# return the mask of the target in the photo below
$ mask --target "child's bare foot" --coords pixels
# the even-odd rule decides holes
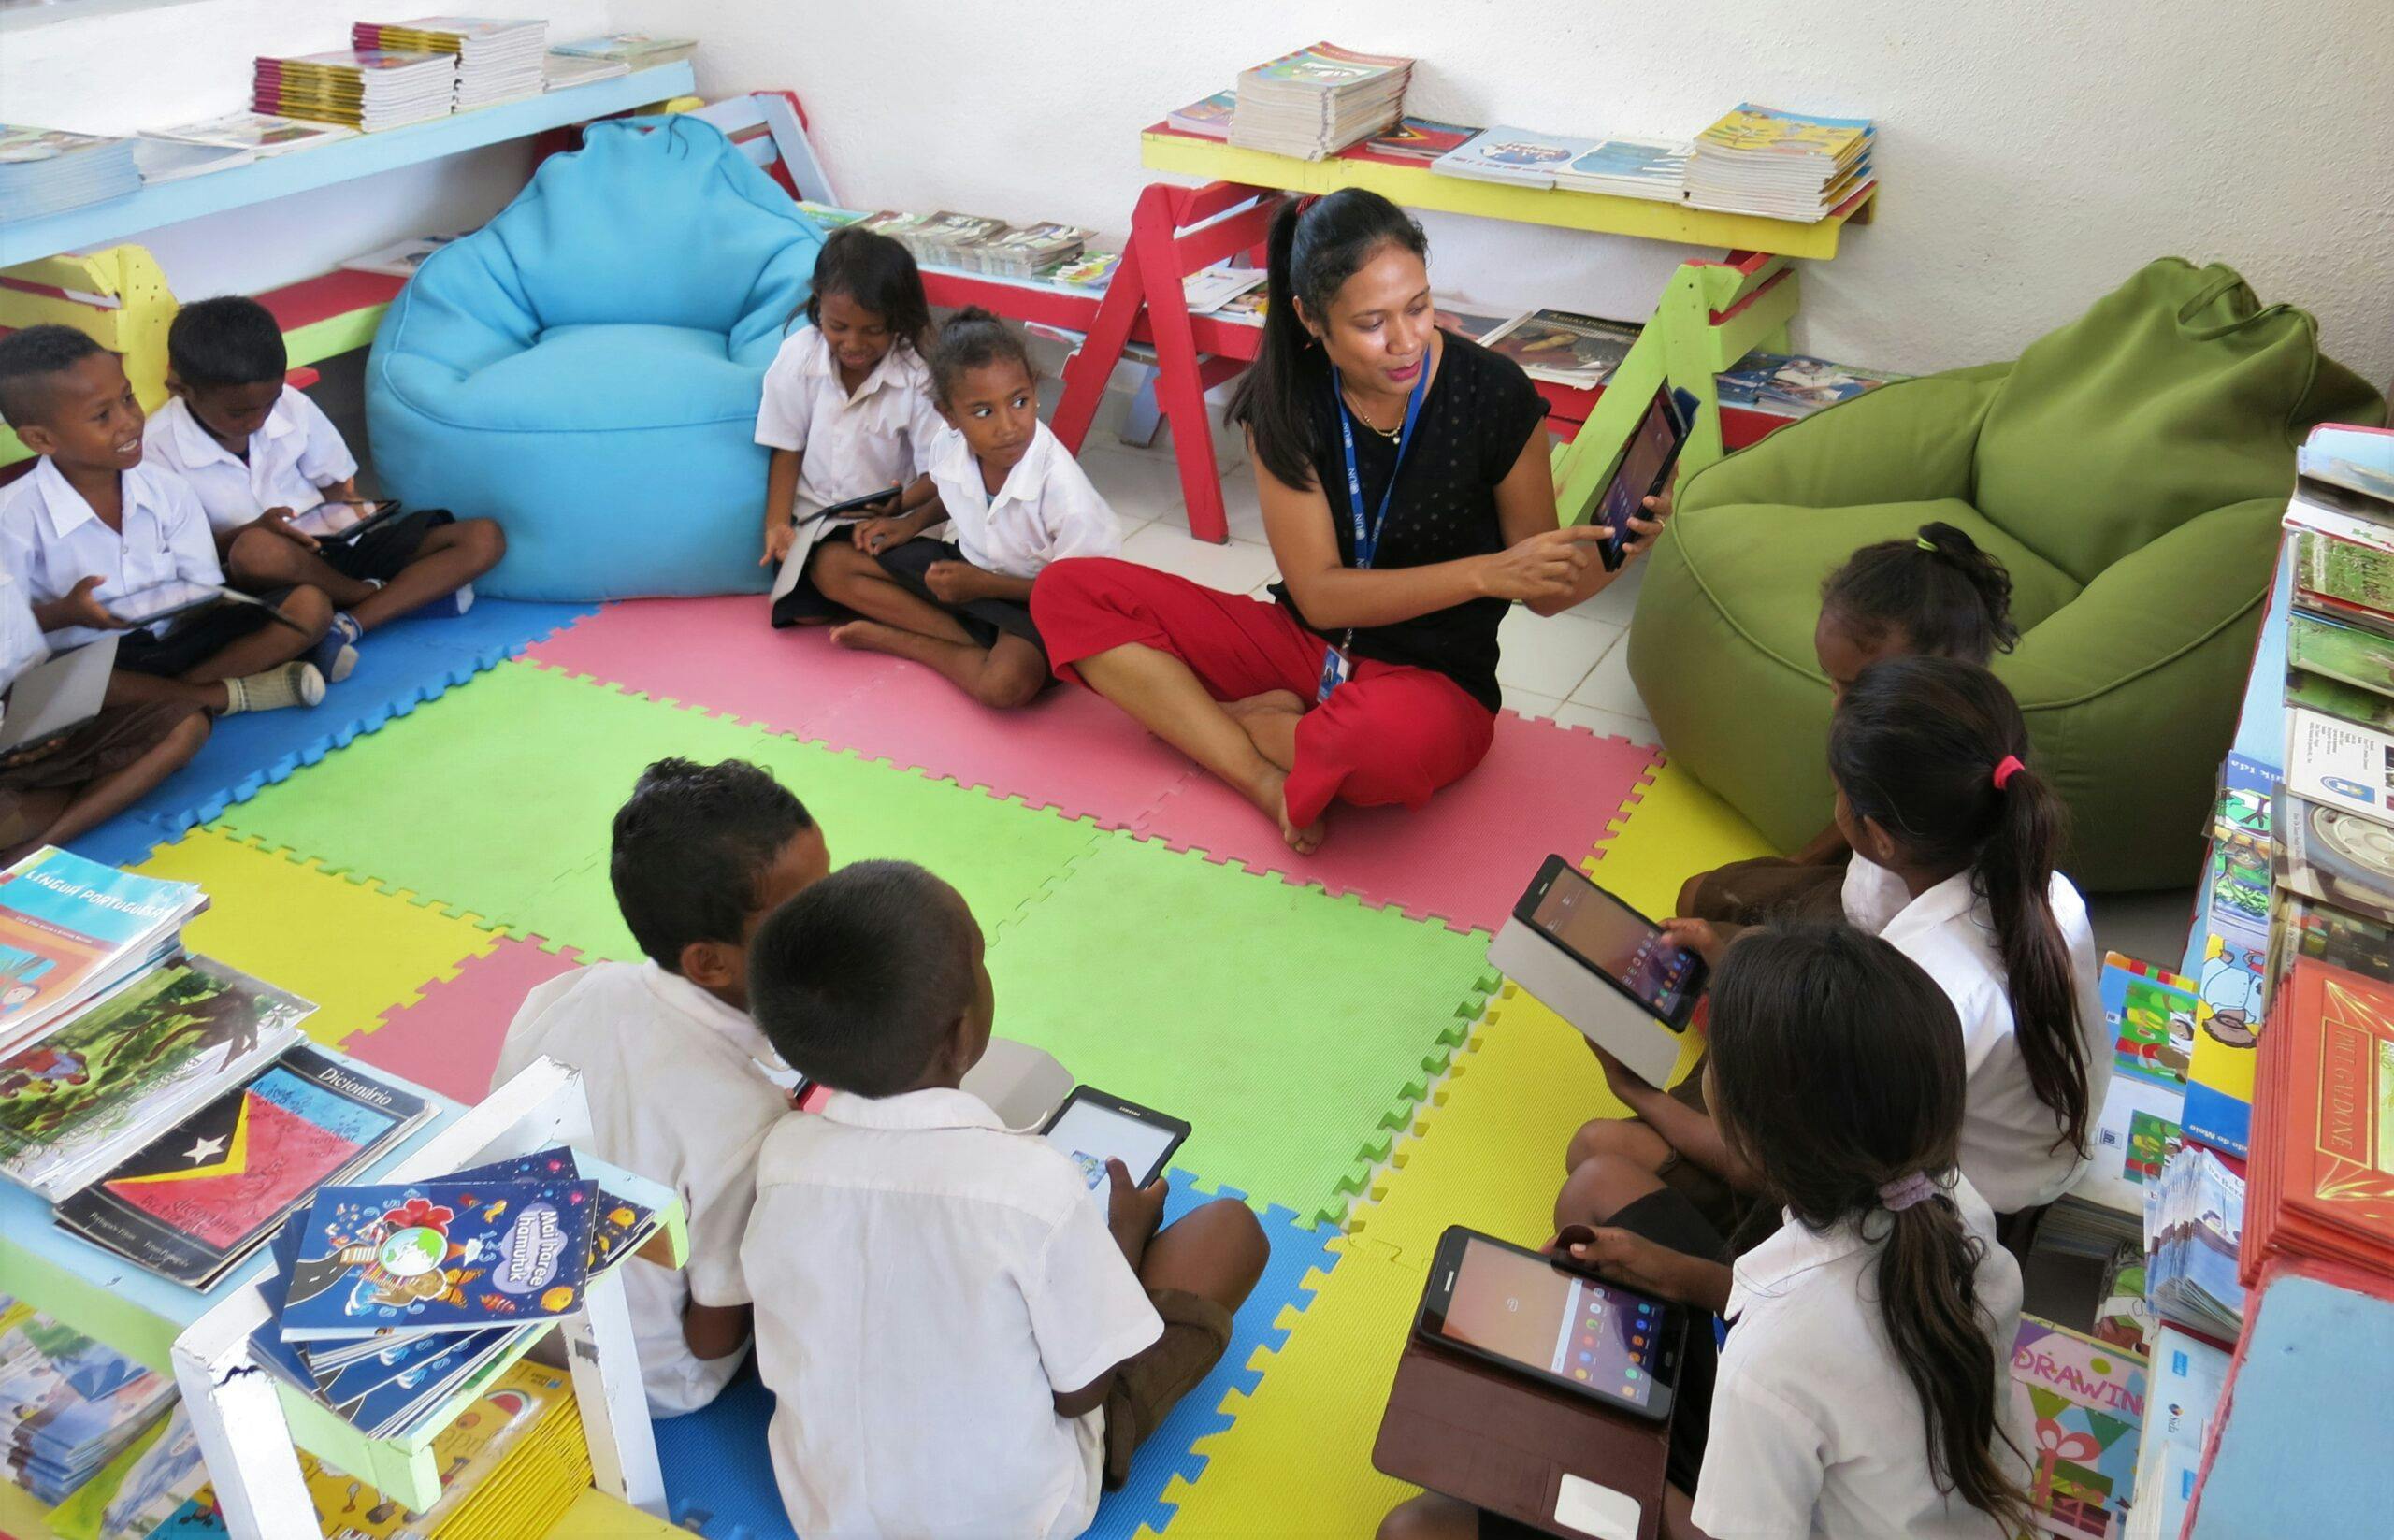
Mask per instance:
[[[1293,824],[1288,813],[1285,792],[1286,772],[1270,766],[1247,791],[1250,800],[1262,813],[1277,822],[1286,843],[1299,855],[1310,855],[1319,849],[1326,835],[1325,822],[1320,819],[1302,828]]]
[[[833,643],[844,649],[881,652],[888,652],[888,640],[898,634],[895,628],[872,620],[857,619],[839,624],[828,634]]]

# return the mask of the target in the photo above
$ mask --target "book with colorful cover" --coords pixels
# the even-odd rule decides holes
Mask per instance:
[[[2241,1263],[2248,1284],[2272,1255],[2289,1254],[2394,1274],[2394,987],[2309,961],[2299,961],[2286,982],[2285,1009],[2270,1033],[2289,1041],[2271,1043],[2274,1080],[2265,1094],[2275,1121],[2267,1128],[2267,1146],[2255,1152]]]
[[[2192,980],[2117,953],[2106,954],[2098,989],[2113,1045],[2114,1070],[2142,1077],[2165,1087],[2183,1087],[2201,1005]]]
[[[2226,1043],[2249,1036],[2264,1015],[2275,840],[2271,829],[2275,771],[2241,755],[2231,754],[2224,764],[2214,801],[2203,888],[2205,943],[2196,972],[2198,990],[2207,1009],[2207,1035]],[[2203,1036],[2197,1037],[2195,1053],[2203,1054]]]
[[[2326,675],[2384,697],[2394,697],[2394,636],[2344,619],[2324,615],[2298,604],[2288,615],[2286,633],[2286,660],[2289,667]]]
[[[1536,187],[1553,187],[1557,172],[1597,147],[1596,139],[1558,135],[1501,124],[1485,128],[1467,141],[1432,161],[1431,169],[1438,174]]]
[[[46,1504],[57,1504],[114,1458],[162,1414],[176,1393],[173,1380],[36,1311],[19,1310],[9,1299],[6,1331],[0,1331],[0,1462],[14,1479]]]
[[[206,905],[205,894],[196,885],[138,876],[47,845],[0,873],[0,1047],[25,1041],[92,996],[154,959],[164,946],[170,947],[184,919]]]
[[[2145,1187],[2158,1177],[2164,1165],[2182,1142],[2185,1096],[2183,1090],[2133,1072],[2113,1074],[2092,1131],[2089,1165],[2071,1187],[2071,1195],[2125,1216],[2142,1215]]]
[[[179,964],[156,969],[39,1041],[0,1061],[0,1174],[56,1202],[78,1188],[119,1157],[226,1087],[238,1084],[296,1042],[313,1005],[207,957],[195,956]]]
[[[1035,276],[1043,282],[1103,294],[1122,259],[1119,252],[1085,251],[1078,255],[1040,270]]]
[[[245,1084],[214,1100],[57,1205],[56,1223],[147,1269],[195,1288],[204,1288],[268,1239],[291,1212],[324,1183],[338,1182],[367,1168],[433,1115],[429,1101],[383,1079],[368,1069],[302,1044]]]
[[[656,1231],[654,1210],[600,1187],[593,1211],[589,1272],[595,1275],[637,1251]],[[451,1173],[449,1181],[572,1180],[584,1175],[579,1159],[570,1148],[556,1147]]]
[[[1350,156],[1377,158],[1425,165],[1466,143],[1482,130],[1478,128],[1406,116],[1392,127],[1350,148],[1346,153]]]
[[[560,1318],[579,1308],[588,1270],[598,1185],[579,1179],[483,1183],[442,1179],[414,1184],[325,1187],[315,1197],[280,1322],[285,1340],[306,1342],[370,1337],[384,1331],[419,1332],[513,1325]]]
[[[1835,162],[1849,161],[1866,149],[1875,131],[1869,119],[1844,119],[1792,112],[1752,103],[1743,103],[1703,131],[1698,139],[1699,144],[1741,154],[1792,157],[1820,156]]]
[[[1689,142],[1608,137],[1556,170],[1557,185],[1676,203],[1685,196],[1686,166],[1693,149]]]
[[[2116,1534],[2132,1495],[2140,1430],[2145,1414],[2147,1366],[2143,1358],[2052,1322],[2023,1315],[2014,1341],[2011,1367],[2014,1404],[2032,1432],[2030,1501],[2038,1529],[2071,1540],[2106,1540]]]
[[[1167,126],[1175,132],[1216,139],[1228,139],[1235,104],[1235,92],[1226,89],[1175,109],[1167,116]]]
[[[1516,310],[1490,309],[1465,302],[1433,296],[1435,324],[1476,343],[1486,345],[1489,339],[1526,318],[1525,312]]]
[[[1637,324],[1544,308],[1485,338],[1482,345],[1518,364],[1531,378],[1573,388],[1591,389],[1607,382],[1635,344],[1641,329]]]
[[[694,39],[624,33],[551,44],[546,51],[573,57],[622,61],[637,71],[689,58],[699,45]]]
[[[2286,784],[2299,795],[2319,804],[2342,808],[2382,822],[2394,822],[2394,736],[2316,712],[2299,709],[2287,712]]]
[[[2165,1321],[2157,1326],[2150,1356],[2147,1409],[2141,1432],[2132,1514],[2139,1534],[2175,1540],[2182,1533],[2202,1465],[2201,1455],[2207,1432],[2219,1409],[2229,1368],[2229,1353]]]

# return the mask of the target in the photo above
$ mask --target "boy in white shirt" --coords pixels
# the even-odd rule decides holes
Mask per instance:
[[[231,295],[185,305],[167,334],[171,400],[148,424],[148,455],[180,473],[199,497],[234,586],[263,593],[302,583],[324,592],[338,608],[314,661],[333,683],[348,676],[365,633],[407,613],[463,613],[473,602],[472,582],[500,560],[506,546],[499,525],[488,519],[455,520],[446,510],[419,510],[390,519],[348,540],[319,540],[293,526],[292,519],[329,500],[355,502],[357,464],[329,419],[305,394],[287,384],[288,356],[280,323],[253,298]]]
[[[314,666],[298,659],[325,635],[333,612],[322,591],[299,585],[273,597],[272,607],[225,604],[130,629],[108,610],[107,600],[177,581],[213,589],[224,582],[204,512],[189,487],[170,472],[142,464],[144,414],[118,358],[81,333],[61,325],[37,325],[0,338],[0,416],[41,459],[33,471],[0,492],[0,559],[25,589],[37,622],[56,647],[79,646],[109,632],[121,632],[108,704],[186,703],[219,714],[320,702],[325,683]]]
[[[1078,465],[1037,415],[1036,383],[1021,339],[988,311],[968,306],[947,321],[929,359],[933,397],[948,427],[931,445],[925,463],[939,497],[910,513],[858,521],[847,544],[828,543],[815,557],[812,577],[824,596],[865,617],[835,628],[831,638],[842,646],[891,654],[930,666],[987,706],[1008,708],[1028,703],[1052,680],[1046,651],[1029,606],[1032,582],[1048,564],[1066,557],[1116,555],[1121,547],[1118,522]],[[950,526],[946,540],[917,539],[944,518]]]
[[[636,1258],[626,1276],[642,1375],[653,1416],[673,1416],[707,1405],[739,1369],[750,1333],[750,1290],[738,1255],[751,1208],[757,1146],[787,1106],[786,1093],[766,1075],[778,1062],[747,1012],[746,950],[761,918],[828,871],[826,840],[799,800],[761,768],[737,759],[709,766],[670,758],[650,765],[614,820],[610,871],[623,917],[651,961],[595,963],[534,989],[510,1026],[492,1081],[495,1087],[543,1055],[581,1070],[591,1110],[595,1156],[675,1187],[688,1215],[689,1259],[679,1273]]]
[[[775,1475],[793,1526],[812,1540],[886,1535],[1071,1537],[1088,1527],[1103,1486],[1119,1486],[1136,1445],[1216,1362],[1268,1255],[1260,1226],[1243,1203],[1219,1200],[1158,1231],[1165,1184],[1134,1189],[1119,1161],[1109,1162],[1110,1189],[1093,1193],[1074,1160],[1035,1135],[1011,1131],[959,1083],[988,1045],[995,1005],[980,931],[959,894],[917,866],[882,860],[848,866],[770,916],[751,946],[751,1007],[785,1060],[835,1091],[819,1115],[792,1114],[774,1126],[759,1156],[757,1198],[741,1257],[756,1286],[758,1369],[779,1400],[770,1433]]]

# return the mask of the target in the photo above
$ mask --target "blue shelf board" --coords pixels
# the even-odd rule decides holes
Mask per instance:
[[[66,252],[100,248],[147,231],[500,143],[687,94],[696,91],[691,65],[680,62],[416,124],[355,137],[224,170],[152,186],[126,196],[32,220],[0,224],[0,267]]]

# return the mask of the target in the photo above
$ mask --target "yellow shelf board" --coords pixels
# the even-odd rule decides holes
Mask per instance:
[[[1713,211],[1680,205],[1568,190],[1522,187],[1444,175],[1423,166],[1340,158],[1308,161],[1233,147],[1224,142],[1153,131],[1142,134],[1142,164],[1149,169],[1307,194],[1322,194],[1345,187],[1364,187],[1409,208],[1694,245],[1820,259],[1835,257],[1842,226],[1871,209],[1877,191],[1846,213],[1812,223]]]
[[[637,1537],[682,1537],[686,1540],[688,1531],[632,1507],[614,1497],[593,1489],[585,1489],[578,1494],[573,1504],[546,1533],[542,1540],[633,1540]]]

